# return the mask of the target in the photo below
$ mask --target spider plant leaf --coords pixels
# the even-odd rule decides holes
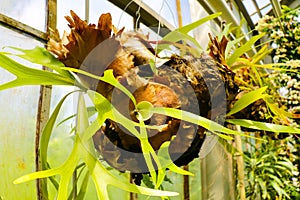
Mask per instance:
[[[273,49],[268,49],[268,45],[264,45],[252,58],[251,64],[252,62],[253,64],[257,63],[263,59],[273,51]]]
[[[265,200],[266,198],[268,193],[267,188],[266,181],[265,181],[260,178],[257,179],[259,180],[257,180],[262,191],[262,196]]]
[[[284,167],[286,169],[288,170],[286,171],[290,171],[290,172],[294,170],[295,168],[295,167],[291,161],[287,159],[284,161],[278,161],[277,164]]]
[[[187,33],[203,24],[208,21],[212,20],[218,17],[223,13],[219,12],[214,14],[213,14],[206,17],[202,18],[199,20],[187,25],[177,29],[178,32],[179,30],[179,32],[187,34]],[[169,34],[171,34],[170,32]]]
[[[277,104],[273,102],[272,101],[268,96],[264,96],[266,97],[264,98],[266,103],[268,107],[275,115],[279,116],[282,120],[286,121],[286,119],[287,117],[292,118],[300,118],[300,115],[298,114],[290,113],[286,111],[282,108],[279,108]],[[288,123],[287,121],[286,123]]]
[[[227,59],[229,57],[230,53],[235,46],[241,41],[245,38],[243,37],[239,38],[238,38],[234,40],[229,41],[226,48],[225,53],[225,58]]]
[[[219,16],[221,15],[220,11],[219,13],[216,13],[203,18],[197,21],[177,29],[167,34],[162,40],[162,41],[174,43],[181,41],[185,41],[188,45],[190,43],[197,48],[194,48],[190,49],[194,56],[199,56],[203,48],[201,46],[195,38],[191,37],[188,33],[192,30],[198,27],[206,22],[218,17]],[[162,46],[160,45],[159,44],[157,49],[162,50],[168,48],[168,45],[164,44]],[[181,46],[184,48],[180,48],[180,46],[174,45],[175,46],[179,47],[183,52],[190,51],[184,47],[186,47],[186,45]]]
[[[233,124],[242,126],[243,127],[258,130],[260,130],[280,133],[291,133],[300,134],[300,129],[294,127],[282,125],[274,124],[263,122],[254,121],[245,119],[227,119],[226,121]]]
[[[185,33],[179,32],[178,30],[174,30],[165,36],[162,40],[162,44],[158,44],[157,50],[163,50],[173,45],[173,46],[178,47],[181,51],[185,52],[189,51],[189,52],[193,53],[194,56],[199,56],[202,50],[202,48],[201,46],[196,39],[189,35]],[[181,45],[176,42],[184,42],[189,45]],[[186,47],[190,45],[194,48],[188,48]],[[169,43],[169,45],[166,44]]]
[[[251,50],[253,45],[254,45],[256,41],[262,38],[265,34],[261,34],[254,36],[248,41],[243,45],[235,50],[233,54],[227,59],[227,63],[230,67],[237,59],[238,58],[249,51],[250,50]]]
[[[237,101],[235,103],[231,109],[227,114],[227,116],[233,115],[234,114],[240,111],[256,101],[264,97],[263,93],[266,91],[267,87],[267,86],[260,88],[256,90],[250,92],[244,95]]]
[[[90,174],[88,173],[86,173],[83,179],[79,192],[76,198],[76,200],[84,200],[85,195],[87,191],[88,181],[89,183],[90,178]]]
[[[91,107],[87,107],[87,110],[89,118],[95,115],[97,112],[94,106],[89,106]],[[76,117],[76,114],[74,114],[72,115],[68,117],[67,117],[58,123],[57,122],[57,127],[70,120]]]

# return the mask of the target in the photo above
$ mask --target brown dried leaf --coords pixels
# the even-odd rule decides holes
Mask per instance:
[[[48,44],[48,50],[52,52],[58,56],[58,59],[62,61],[65,65],[70,67],[79,68],[82,63],[88,54],[98,45],[107,39],[111,38],[111,32],[113,27],[111,15],[108,13],[101,15],[98,22],[98,27],[94,24],[89,24],[85,21],[80,19],[80,18],[76,13],[71,10],[70,12],[71,16],[67,16],[65,17],[69,24],[68,25],[71,29],[71,33],[58,41],[50,40]],[[116,53],[114,50],[119,48],[113,48],[111,52],[107,49],[103,49],[103,52],[109,53],[112,55],[109,57],[115,57]],[[119,46],[119,42],[112,41],[113,44]]]
[[[228,42],[227,38],[224,35],[219,43],[218,38],[219,37],[212,38],[211,34],[209,34],[209,35],[211,42],[209,55],[214,58],[214,60],[226,67],[228,68],[227,65],[225,58],[225,52]]]
[[[110,36],[111,34],[111,32],[113,28],[112,22],[112,18],[110,14],[111,13],[105,13],[107,14],[102,14],[99,19],[98,24],[98,29],[101,30],[106,31]]]

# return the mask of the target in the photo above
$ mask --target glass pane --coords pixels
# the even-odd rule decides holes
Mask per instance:
[[[0,13],[1,13],[21,22],[39,30],[44,31],[45,31],[46,25],[46,0],[28,0],[24,1],[16,0],[2,0],[1,3],[0,9]]]
[[[261,12],[263,16],[270,12],[270,11],[272,8],[271,4],[269,5],[263,9],[262,8]]]
[[[142,2],[146,4],[163,18],[169,22],[169,23],[175,27],[178,27],[177,14],[176,9],[177,11],[176,5],[176,1],[174,0],[163,0],[165,1],[157,0],[145,0]]]
[[[3,199],[35,199],[35,183],[34,181],[14,186],[13,181],[17,178],[25,174],[32,173],[35,169],[35,161],[34,154],[36,117],[39,93],[39,86],[25,86],[2,91],[0,91],[0,125],[1,129],[0,134],[0,172],[1,176],[0,183],[0,197]],[[0,26],[1,37],[0,44],[0,49],[6,46],[13,46],[23,48],[33,48],[38,45],[41,46],[44,45],[32,39]],[[0,77],[1,83],[9,81],[14,77],[0,67]],[[20,59],[18,62],[23,63]],[[28,62],[24,63],[28,66]]]
[[[149,35],[149,40],[151,41],[155,41],[160,40],[163,38],[157,33],[159,32],[156,32],[148,27],[142,23],[141,22],[140,28],[143,33],[143,34],[148,35]]]
[[[73,10],[83,21],[85,18],[85,0],[75,0],[77,1],[71,0],[57,0],[57,27],[61,35],[62,35],[64,30],[65,30],[69,33],[69,29],[67,19],[66,21],[65,16],[70,16],[70,10]]]
[[[74,139],[73,135],[71,133],[72,127],[75,127],[75,118],[73,118],[64,122],[59,125],[58,124],[68,117],[69,117],[75,114],[76,108],[73,103],[74,99],[71,94],[65,101],[62,106],[52,133],[51,138],[49,142],[48,153],[48,161],[52,169],[53,168],[58,167],[65,162],[69,155],[73,147]],[[60,86],[53,86],[51,96],[50,115],[56,107],[59,102],[65,95],[74,90],[74,87]],[[56,199],[57,192],[54,187],[48,187],[49,191],[49,199]],[[59,176],[56,176],[57,181],[59,181]]]
[[[108,13],[109,12],[112,16],[113,25],[120,29],[124,27],[125,27],[125,30],[133,30],[133,17],[128,14],[116,6],[111,3],[107,1],[91,0],[90,5],[90,23],[92,23],[96,24],[98,21],[100,15],[104,13]]]
[[[243,3],[247,10],[250,15],[255,12],[257,12],[257,11],[254,5],[252,0],[244,0]]]
[[[260,18],[258,14],[257,13],[252,16],[251,17],[252,20],[254,24],[257,23]]]
[[[193,176],[189,176],[190,196],[190,200],[199,200],[202,192],[201,189],[201,171],[200,160],[199,158],[195,158],[189,165],[189,171],[193,173],[195,175]]]
[[[258,0],[260,1],[256,1],[259,7],[260,8],[261,8],[267,5],[268,4],[270,4],[270,0]]]
[[[210,34],[212,29],[217,30],[219,30],[219,28],[215,22],[211,20],[211,21],[205,23],[193,30],[192,29],[193,36],[198,42],[201,45],[202,49],[206,49],[209,42],[208,32]],[[208,14],[198,1],[194,0],[195,1],[190,1],[190,6],[192,23],[198,20],[208,16]]]
[[[183,1],[181,1],[181,10],[182,18],[183,26],[191,23],[192,19],[191,21],[191,10],[190,3],[186,3]]]

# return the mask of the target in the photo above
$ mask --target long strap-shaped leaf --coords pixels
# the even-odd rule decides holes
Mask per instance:
[[[265,97],[266,95],[267,94],[262,94],[266,91],[267,87],[263,87],[256,90],[250,92],[244,95],[237,101],[235,103],[231,109],[229,113],[227,113],[227,117],[228,116],[232,115],[240,111],[248,106],[254,102],[260,99]]]
[[[274,124],[263,122],[254,121],[245,119],[227,119],[226,121],[233,124],[252,129],[274,132],[293,133],[300,134],[300,129],[294,127],[282,125]]]
[[[246,53],[250,50],[251,50],[253,45],[254,45],[256,41],[263,37],[266,34],[261,34],[254,36],[248,41],[243,45],[234,51],[234,52],[227,60],[227,64],[230,66],[242,55]]]
[[[221,15],[221,13],[216,13],[211,15],[210,15],[201,19],[197,21],[180,28],[173,31],[167,34],[162,40],[165,41],[175,43],[179,41],[191,42],[192,44],[201,50],[203,50],[202,49],[201,45],[197,42],[197,40],[189,35],[188,34],[190,31],[198,27],[206,22],[211,20]],[[198,57],[200,52],[198,49],[194,49],[196,50],[195,52]],[[166,47],[165,43],[162,47],[158,47],[158,49],[165,49]]]

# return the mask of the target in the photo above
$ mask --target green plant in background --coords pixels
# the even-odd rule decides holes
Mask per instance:
[[[47,154],[51,137],[58,114],[65,100],[71,93],[62,98],[53,112],[43,132],[40,145],[40,153],[43,170],[22,176],[15,181],[16,184],[40,178],[48,178],[57,190],[57,199],[84,199],[88,182],[92,179],[99,199],[108,200],[109,196],[106,188],[110,185],[131,192],[154,196],[173,196],[178,193],[159,190],[166,176],[167,169],[183,175],[191,175],[191,173],[183,170],[175,165],[170,158],[168,150],[169,142],[165,142],[158,151],[154,151],[148,140],[147,129],[159,129],[163,127],[146,125],[145,123],[154,113],[182,120],[201,126],[226,140],[233,140],[232,136],[238,135],[250,138],[255,138],[228,128],[208,119],[189,112],[173,108],[155,107],[149,102],[137,102],[133,95],[115,78],[112,70],[106,70],[104,76],[100,77],[83,70],[67,67],[45,49],[39,47],[29,50],[15,49],[21,52],[18,56],[31,62],[51,68],[52,72],[30,68],[20,64],[10,58],[11,54],[4,52],[0,52],[0,66],[17,77],[10,82],[0,85],[0,90],[2,90],[24,85],[56,85],[77,86],[77,91],[80,95],[76,123],[74,144],[70,155],[61,166],[54,168],[48,163]],[[154,189],[138,186],[120,178],[107,169],[106,164],[98,159],[93,143],[92,137],[107,119],[118,122],[140,141],[141,147],[151,178]],[[240,119],[232,119],[239,113],[260,99],[266,102],[269,112],[276,116],[283,115],[271,100],[260,74],[257,69],[257,64],[265,54],[262,50],[250,60],[241,58],[262,35],[254,37],[242,46],[232,51],[225,51],[227,42],[221,38],[224,44],[214,49],[215,58],[223,67],[234,66],[239,69],[237,64],[242,62],[243,66],[250,67],[251,71],[250,79],[258,85],[253,86],[240,79],[241,82],[246,83],[242,88],[250,92],[236,101],[227,115],[227,122],[250,129],[265,131],[295,133],[300,133],[299,129],[278,124],[249,120],[249,115]],[[84,75],[95,80],[102,81],[118,89],[128,97],[133,103],[139,122],[135,122],[122,115],[110,101],[103,95],[89,89],[77,76]],[[185,40],[194,41],[187,33],[197,26],[220,15],[216,14],[170,33],[162,40],[173,43],[180,41],[183,34]],[[97,119],[91,119],[83,95],[90,98],[97,112]],[[277,168],[288,170],[292,169],[288,160],[277,158]],[[278,189],[277,185],[281,186],[283,184],[273,177],[274,182],[270,183],[275,191],[279,191],[282,197],[289,193]],[[275,154],[280,157],[280,152],[271,148],[270,155]],[[235,41],[228,46],[232,47],[239,42]],[[198,54],[201,50],[197,48],[193,53]],[[261,175],[256,170],[254,174]],[[282,175],[275,172],[276,176]],[[187,51],[184,47],[181,51]],[[176,45],[180,48],[184,46]]]
[[[272,88],[276,102],[284,108],[284,106],[289,113],[300,114],[300,77],[299,73],[300,59],[300,25],[299,18],[300,14],[299,9],[292,9],[286,6],[282,6],[282,15],[278,18],[267,15],[258,22],[257,31],[268,33],[267,34],[270,40],[270,44],[272,52],[271,55],[272,59],[281,70],[271,72],[268,80],[270,81],[270,88]],[[291,147],[288,149],[284,150],[281,156],[283,158],[289,159],[297,169],[295,173],[285,179],[287,181],[294,180],[294,185],[299,188],[299,184],[300,160],[299,156],[300,144],[300,139],[298,135],[291,136],[284,134],[280,134],[276,137],[283,140],[274,141],[279,147],[283,145]],[[287,194],[293,198],[299,198],[300,194],[299,190],[288,190]],[[299,127],[299,118],[289,120],[290,126]],[[292,189],[293,184],[290,184]],[[286,140],[282,138],[287,137]]]
[[[251,129],[243,129],[247,134],[254,135],[258,137],[262,136],[266,140],[260,141],[250,140],[246,138],[242,138],[244,142],[243,148],[236,148],[231,145],[227,146],[228,151],[237,156],[238,173],[244,173],[245,178],[240,176],[237,183],[240,188],[238,195],[240,199],[292,199],[299,198],[299,149],[299,137],[296,135],[285,134],[282,129],[273,125],[269,126],[264,126],[265,122],[269,122],[281,124],[285,124],[289,126],[300,127],[296,122],[298,117],[296,109],[288,110],[283,105],[276,90],[284,85],[290,92],[286,93],[286,101],[293,99],[293,103],[298,104],[299,95],[297,95],[298,85],[296,78],[299,78],[298,68],[299,68],[298,60],[294,60],[286,61],[290,58],[298,59],[299,55],[299,40],[294,38],[299,38],[299,33],[298,10],[294,10],[284,7],[284,14],[281,21],[269,16],[264,17],[260,22],[258,29],[262,34],[265,33],[271,38],[268,42],[279,48],[269,49],[267,45],[263,45],[257,53],[250,57],[246,54],[256,40],[262,38],[259,36],[252,37],[249,42],[244,43],[243,36],[240,36],[240,27],[231,27],[231,24],[225,25],[223,32],[219,36],[219,42],[222,43],[221,37],[233,34],[237,37],[228,43],[224,57],[226,62],[236,74],[236,80],[243,94],[230,111],[227,115],[234,115],[239,118],[245,118],[255,120],[256,122],[250,121],[243,119],[229,119],[226,121],[243,127],[254,128],[258,130],[253,132]],[[265,57],[269,55],[276,56],[276,63],[261,63]],[[282,26],[289,30],[285,34],[280,30]],[[238,160],[240,155],[243,155],[244,163]],[[243,166],[245,163],[245,172],[238,172]],[[278,79],[278,77],[284,77],[289,80]],[[277,82],[277,87],[269,83]],[[240,107],[239,112],[235,112],[236,107]],[[292,55],[285,56],[290,50]],[[291,39],[283,37],[288,35]],[[241,138],[236,137],[236,142]],[[251,145],[251,149],[246,147]],[[231,56],[235,54],[239,54],[236,56]]]
[[[299,19],[300,15],[299,9],[294,10],[286,6],[282,6],[282,16],[279,18],[275,18],[267,15],[258,21],[257,31],[267,33],[270,39],[270,43],[273,49],[271,55],[275,63],[284,63],[280,67],[286,70],[285,72],[281,71],[272,73],[271,79],[276,89],[278,89],[281,98],[279,102],[287,106],[288,110],[293,113],[300,113],[300,82],[299,84],[300,77],[299,73],[300,55],[300,23]]]
[[[245,174],[246,182],[246,195],[250,200],[261,199],[295,199],[299,197],[299,193],[297,185],[299,184],[294,176],[298,176],[297,168],[293,165],[292,161],[295,160],[295,156],[291,152],[295,151],[294,146],[289,140],[289,138],[282,139],[280,144],[278,140],[274,140],[267,136],[263,136],[266,141],[263,141],[259,146],[257,149],[257,144],[248,143],[248,151],[244,151],[245,170],[247,173]]]

